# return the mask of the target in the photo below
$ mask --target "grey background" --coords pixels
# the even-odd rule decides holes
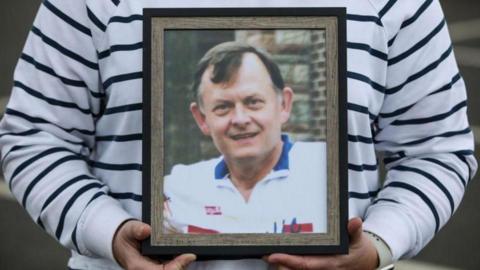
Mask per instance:
[[[0,198],[0,269],[66,269],[66,262],[68,258],[68,252],[57,244],[54,240],[39,229],[20,207],[16,202],[2,194]],[[480,191],[479,174],[476,179],[470,183],[463,202],[449,223],[439,233],[436,238],[413,260],[464,269],[480,269],[480,258],[478,254],[480,250],[480,214],[479,207],[480,199],[478,195]],[[469,0],[443,0],[442,2],[450,27],[452,37],[454,41],[456,55],[469,92],[469,109],[470,121],[476,133],[476,146],[479,147],[480,109],[480,93],[478,89],[480,85],[480,32],[480,2]],[[14,0],[5,0],[0,11],[0,31],[1,37],[0,62],[0,108],[2,112],[12,84],[13,69],[19,56],[40,1]],[[440,269],[439,265],[428,269]],[[414,269],[412,265],[403,269]]]

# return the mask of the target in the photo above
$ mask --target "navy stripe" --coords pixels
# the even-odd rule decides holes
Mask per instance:
[[[357,171],[376,171],[378,167],[377,164],[364,164],[358,165],[349,163],[348,165],[348,169],[350,170]]]
[[[134,103],[136,104],[131,104],[114,107],[108,108],[105,110],[104,115],[117,114],[115,113],[128,112],[133,111],[142,110],[143,106],[143,104],[141,103]]]
[[[402,159],[403,158],[405,157],[403,156],[400,156],[396,157],[392,157],[384,158],[383,161],[385,165],[395,162]]]
[[[450,45],[448,49],[442,54],[440,58],[429,65],[422,70],[412,75],[403,83],[395,87],[388,89],[386,89],[386,93],[389,94],[393,94],[401,90],[404,86],[413,81],[424,76],[425,75],[429,72],[437,68],[442,62],[444,60],[451,54],[453,47]]]
[[[93,23],[94,24],[103,32],[107,31],[106,30],[106,27],[95,15],[87,6],[87,13],[88,17]]]
[[[475,152],[471,150],[461,150],[459,151],[453,152],[453,154],[458,155],[466,156],[470,156],[475,154]]]
[[[129,44],[112,45],[109,49],[98,53],[99,60],[107,57],[111,55],[111,53],[119,51],[131,51],[141,49],[143,48],[143,42],[137,42],[139,43]]]
[[[435,138],[444,138],[453,137],[459,135],[463,135],[468,134],[472,131],[471,130],[468,126],[467,128],[463,130],[446,132],[441,134],[431,136],[423,138],[418,140],[412,141],[406,143],[400,144],[399,145],[405,146],[409,146],[417,144],[420,144]],[[378,141],[374,140],[376,144],[377,143],[382,143],[385,141]]]
[[[117,6],[120,4],[120,0],[111,0],[114,5]]]
[[[473,171],[469,163],[465,157],[465,156],[470,155],[474,155],[474,152],[471,150],[465,150],[463,151],[458,151],[453,153],[455,156],[467,166],[469,175],[468,176],[469,181],[471,180],[473,176],[472,173]]]
[[[359,112],[361,113],[368,114],[370,119],[373,120],[376,118],[376,115],[370,112],[369,112],[368,108],[363,106],[352,103],[347,103],[347,109],[353,111]]]
[[[375,49],[371,48],[368,44],[356,43],[351,42],[347,42],[347,48],[361,50],[368,52],[369,54],[382,60],[386,61],[388,60],[388,56],[387,54]]]
[[[376,204],[383,201],[384,202],[389,202],[399,204],[399,202],[393,199],[383,198],[378,198],[380,199],[376,199],[373,203],[372,201],[372,205]]]
[[[26,136],[35,134],[41,132],[40,130],[35,129],[31,129],[29,130],[17,133],[12,132],[4,133],[0,134],[0,138],[4,136]]]
[[[20,58],[21,59],[35,66],[35,68],[61,80],[62,83],[68,85],[78,87],[87,88],[90,93],[93,97],[97,98],[101,98],[105,97],[105,93],[98,93],[88,89],[87,86],[84,81],[79,80],[75,80],[63,77],[59,75],[51,68],[38,62],[32,57],[24,53],[23,52]]]
[[[407,106],[403,108],[401,108],[389,113],[380,113],[379,116],[383,118],[388,118],[397,116],[401,115],[406,112],[414,106],[416,104],[412,104],[412,105]]]
[[[56,161],[49,166],[34,178],[29,184],[26,189],[22,199],[22,204],[24,208],[26,206],[26,202],[30,193],[37,183],[45,176],[58,166],[64,163],[69,161],[73,161],[84,160],[81,156],[74,155],[70,155],[62,158]]]
[[[16,145],[12,147],[9,152],[13,152],[21,149],[24,148],[28,147],[28,145]],[[40,132],[40,130],[32,130],[36,133]]]
[[[351,142],[360,142],[368,144],[372,144],[373,143],[373,139],[370,137],[366,137],[358,135],[352,135],[348,134],[348,141]]]
[[[375,197],[376,197],[379,192],[379,190],[375,191],[370,191],[367,193],[349,192],[349,198],[360,199],[369,199]]]
[[[65,14],[57,8],[47,0],[45,0],[44,2],[43,0],[43,5],[53,13],[67,23],[79,31],[89,36],[91,36],[91,32],[89,28],[77,22],[67,15]]]
[[[21,82],[19,81],[14,81],[14,86],[19,88],[23,90],[30,95],[42,100],[52,105],[54,105],[69,108],[76,109],[81,112],[88,115],[93,115],[93,114],[89,109],[85,109],[80,107],[75,103],[67,102],[47,97],[40,92],[37,91],[27,86]]]
[[[113,164],[90,160],[89,163],[92,167],[108,170],[121,171],[131,170],[142,171],[142,165],[137,163],[117,164]]]
[[[114,83],[125,81],[129,80],[140,79],[143,77],[143,73],[141,72],[134,72],[132,73],[123,74],[115,76],[114,76],[106,80],[103,84],[103,89],[107,89]]]
[[[381,9],[383,10],[380,10],[379,15],[380,19],[392,8],[397,1],[398,0],[391,0],[384,6],[385,7]]]
[[[37,224],[44,230],[46,230],[44,225],[41,220],[38,220]]]
[[[461,109],[467,106],[467,101],[465,100],[456,105],[448,112],[429,117],[412,119],[404,120],[396,120],[391,123],[391,125],[397,126],[406,125],[413,125],[429,123],[442,120],[452,115]]]
[[[94,135],[96,131],[84,130],[86,129],[69,128],[71,129],[64,128],[48,121],[44,119],[43,118],[30,116],[26,114],[9,108],[10,109],[7,109],[5,113],[7,114],[16,116],[24,119],[30,122],[40,124],[49,124],[57,127],[65,131],[70,133],[76,131],[85,135]]]
[[[383,27],[383,25],[381,21],[378,17],[374,16],[363,15],[351,14],[347,14],[347,20],[363,22],[373,22],[377,24],[378,25]]]
[[[113,141],[120,142],[135,141],[142,140],[142,134],[140,133],[136,133],[138,134],[120,135],[101,136],[96,136],[96,141]]]
[[[430,209],[434,217],[435,221],[435,233],[437,233],[439,229],[440,223],[439,217],[438,213],[430,199],[420,190],[415,187],[405,183],[399,182],[392,182],[385,186],[385,188],[389,187],[402,188],[406,190],[410,191],[414,193],[421,198]]]
[[[32,145],[17,145],[13,147],[4,155],[2,161],[6,159],[7,156],[11,153],[21,149],[24,148],[30,147]],[[11,133],[5,135],[21,135],[23,136],[36,134],[41,132],[41,130],[33,129],[31,130],[29,130],[26,132],[15,134]],[[71,144],[79,145],[89,149],[91,152],[91,148],[90,148],[85,144],[81,142],[74,142],[69,140],[65,140],[65,142],[67,142]]]
[[[36,161],[42,158],[51,154],[61,152],[65,152],[72,153],[69,149],[62,147],[54,147],[56,148],[51,148],[42,152],[23,162],[15,169],[10,178],[10,181],[9,186],[11,190],[13,180],[17,175],[30,165]]]
[[[78,222],[75,226],[71,236],[72,242],[76,250],[76,252],[82,255],[83,255],[80,251],[79,247],[78,246],[76,234],[77,234]]]
[[[26,145],[16,145],[14,146],[5,154],[4,155],[0,162],[3,162],[9,155],[11,153],[21,149],[24,148],[29,147]],[[37,133],[40,132],[38,129]]]
[[[73,231],[72,232],[71,238],[74,245],[76,249],[79,254],[83,255],[80,251],[78,247],[77,239],[76,238],[76,234],[78,226],[78,222],[75,226]],[[99,197],[106,194],[102,191],[98,191],[89,201],[86,205],[85,208],[93,201]]]
[[[447,90],[450,90],[452,87],[461,77],[459,73],[458,73],[452,78],[451,82],[450,82],[438,89],[429,94],[428,96],[434,95]],[[394,117],[402,114],[406,112],[416,104],[412,104],[412,105],[407,106],[388,113],[380,113],[379,116],[385,118]]]
[[[43,205],[40,212],[41,213],[48,207],[51,202],[55,199],[65,190],[72,185],[83,180],[87,180],[88,179],[93,180],[92,176],[86,175],[81,175],[71,179],[64,183],[51,194],[47,199]],[[42,218],[39,216],[38,221]]]
[[[33,26],[32,28],[32,32],[36,34],[38,36],[47,44],[53,48],[57,50],[66,56],[92,69],[97,70],[98,70],[98,64],[94,62],[88,60],[68,49],[62,46],[54,40],[42,33],[41,30]]]
[[[421,40],[412,47],[403,53],[395,57],[388,60],[388,65],[390,66],[395,64],[407,58],[414,53],[420,49],[424,46],[434,37],[442,30],[445,25],[445,20],[442,20],[434,29],[433,31],[429,33],[426,37]]]
[[[60,216],[59,222],[55,233],[56,238],[59,240],[63,231],[63,228],[66,216],[69,210],[78,198],[86,192],[91,189],[98,188],[102,187],[103,185],[99,183],[91,183],[84,186],[77,191],[68,201],[65,205]]]
[[[389,46],[387,47],[391,47],[395,41],[397,37],[398,34],[396,35],[388,41],[387,45]]]
[[[383,94],[384,92],[385,94],[385,87],[371,80],[371,79],[364,75],[357,73],[349,71],[347,71],[347,77],[349,78],[358,80],[364,82],[368,84],[374,89]]]
[[[462,183],[465,188],[467,182],[466,181],[456,170],[444,163],[436,159],[432,158],[423,158],[421,159],[438,165],[452,172],[457,175],[457,176]]]
[[[412,17],[407,20],[404,21],[401,26],[401,29],[406,27],[408,26],[417,20],[430,5],[433,1],[431,0],[426,0],[422,5]]]
[[[129,23],[135,21],[142,21],[143,19],[143,15],[135,14],[127,17],[115,16],[110,18],[109,23]]]
[[[432,95],[448,90],[450,90],[456,82],[458,82],[461,78],[461,77],[460,73],[457,73],[452,79],[450,82],[440,88],[429,94],[429,96]]]
[[[454,211],[454,207],[455,207],[453,198],[452,196],[448,190],[437,178],[430,174],[420,169],[401,165],[391,168],[391,170],[395,170],[405,172],[412,172],[421,175],[426,178],[428,179],[436,185],[444,194],[447,198],[449,202],[451,210],[451,215],[453,215]]]
[[[29,129],[29,130],[17,133],[10,132],[8,133],[0,134],[0,137],[7,136],[27,136],[34,135],[38,133],[42,132],[42,130],[36,129]],[[29,145],[25,145],[21,146],[14,146],[3,158],[3,159],[7,158],[5,157],[12,152],[21,148],[31,146]],[[91,150],[90,147],[82,142],[76,142],[68,140],[63,140],[71,144],[80,145],[85,147]]]
[[[78,87],[82,87],[86,88],[87,86],[84,81],[79,80],[75,80],[66,78],[59,75],[51,68],[38,62],[32,57],[26,54],[22,53],[21,57],[20,58],[33,65],[39,70],[40,70],[61,80],[64,84]]]
[[[131,193],[119,193],[109,192],[109,195],[114,198],[117,199],[130,199],[135,201],[142,202],[142,195]]]

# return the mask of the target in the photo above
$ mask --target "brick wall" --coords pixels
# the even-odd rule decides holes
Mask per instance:
[[[279,66],[286,84],[294,90],[295,95],[292,114],[290,120],[284,127],[284,131],[289,134],[295,140],[301,140],[312,141],[325,140],[326,136],[326,120],[325,97],[326,92],[325,83],[325,31],[293,30],[247,30],[245,31],[236,31],[235,35],[235,39],[239,41],[246,42],[271,54],[274,60]]]

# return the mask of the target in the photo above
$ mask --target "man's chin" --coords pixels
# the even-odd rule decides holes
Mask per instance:
[[[237,161],[238,162],[250,162],[256,160],[259,156],[260,155],[256,152],[248,151],[245,151],[241,152],[230,155],[230,158]]]

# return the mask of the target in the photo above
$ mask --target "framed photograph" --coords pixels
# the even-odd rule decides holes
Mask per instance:
[[[204,8],[200,9],[144,9],[143,209],[143,221],[152,225],[152,235],[141,246],[144,255],[166,258],[183,253],[195,253],[201,259],[251,258],[278,252],[294,254],[335,254],[348,252],[347,126],[346,111],[346,10],[342,8]]]

